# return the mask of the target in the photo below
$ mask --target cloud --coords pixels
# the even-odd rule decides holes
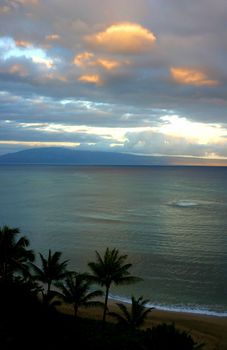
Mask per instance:
[[[16,145],[28,147],[51,147],[55,146],[64,147],[75,147],[80,145],[79,143],[73,142],[53,142],[35,141],[0,141],[0,145]]]
[[[60,76],[54,69],[52,61],[46,60],[39,57],[28,58],[22,57],[17,58],[13,57],[6,60],[0,58],[0,79],[4,79],[6,84],[7,80],[8,81],[16,83],[15,88],[19,82],[24,86],[34,84],[39,82],[39,84],[55,77],[56,80],[58,80]]]
[[[0,5],[0,14],[6,14],[10,12],[11,10],[10,6],[6,5]]]
[[[121,103],[109,103],[73,98],[64,98],[60,99],[40,96],[38,94],[28,97],[23,97],[19,94],[10,94],[6,92],[0,92],[0,105],[2,118],[8,119],[20,122],[37,122],[47,123],[45,122],[67,123],[79,126],[80,125],[103,127],[108,127],[112,128],[120,126],[123,128],[129,128],[141,126],[155,126],[159,125],[159,120],[163,113],[167,114],[167,111],[163,111],[162,109],[150,109],[141,106],[137,107],[130,105],[125,105]],[[93,91],[94,86],[90,87]],[[15,105],[17,109],[15,114]]]
[[[178,0],[167,1],[163,0],[148,1],[144,0],[105,0],[67,0],[63,1],[57,0],[34,1],[30,0],[0,0],[0,85],[0,120],[8,120],[26,123],[62,123],[78,126],[84,125],[99,128],[110,127],[117,133],[123,127],[125,133],[131,128],[137,128],[128,136],[130,142],[124,144],[124,151],[150,152],[149,138],[153,138],[153,146],[158,152],[191,154],[202,153],[212,154],[212,147],[215,154],[224,154],[227,102],[226,44],[227,28],[227,0],[201,0],[191,6],[189,2]],[[37,136],[32,128],[27,128],[26,137],[30,140],[40,141],[42,136],[44,142],[72,142],[64,128],[58,140],[53,140],[53,134],[43,129]],[[94,140],[98,129],[93,129],[92,134],[82,145],[94,143],[92,147],[110,147],[105,138]],[[26,138],[21,127],[15,124],[11,127]],[[6,137],[11,135],[10,141],[14,141],[13,134],[4,129]],[[179,118],[171,121],[163,118],[167,116],[171,117],[175,115]],[[111,143],[116,144],[116,137],[112,137]],[[221,129],[211,126],[219,124]],[[148,128],[141,132],[138,128]]]
[[[30,42],[28,41],[18,40],[15,42],[16,46],[24,48],[31,47],[33,44]]]
[[[144,27],[136,23],[124,22],[126,23],[117,23],[110,26],[103,31],[86,37],[86,41],[90,44],[91,47],[102,50],[108,52],[122,54],[138,54],[150,51],[152,47],[156,40],[156,38],[154,34]]]
[[[0,154],[2,148],[16,150],[16,146],[19,149],[34,147],[58,146],[73,147],[77,147],[79,146],[83,149],[103,149],[103,150],[111,148],[113,144],[120,146],[122,143],[122,138],[124,134],[124,129],[116,130],[112,128],[108,128],[86,127],[85,125],[79,126],[66,124],[48,123],[24,123],[12,122],[8,120],[0,121]]]
[[[12,58],[15,59],[19,59],[19,58],[32,60],[35,63],[46,65],[47,68],[52,68],[54,65],[54,60],[50,57],[47,56],[46,52],[42,48],[36,47],[30,42],[22,40],[15,41],[11,38],[4,37],[0,38],[0,47],[2,48],[2,52],[0,54],[0,60],[1,58],[5,61],[6,61]]]
[[[40,0],[2,0],[2,4],[0,4],[0,14],[5,14],[9,13],[14,10],[16,10],[21,6],[34,5],[38,5],[39,1]]]
[[[60,35],[56,34],[51,34],[49,35],[48,35],[44,38],[47,40],[52,41],[56,41],[60,39]]]
[[[172,67],[170,70],[171,75],[174,81],[175,81],[180,84],[198,86],[209,86],[211,87],[219,85],[219,81],[210,79],[209,78],[204,72],[198,70],[181,67]]]
[[[54,61],[50,58],[41,57],[33,55],[35,56],[32,57],[32,61],[37,64],[41,64],[46,66],[48,68],[53,68],[54,64]]]
[[[76,65],[80,67],[86,68],[87,67],[101,67],[107,70],[112,70],[117,68],[121,66],[123,63],[117,60],[101,57],[100,58],[95,56],[93,53],[89,52],[84,52],[75,56],[73,62]],[[124,62],[125,64],[129,62]]]
[[[120,65],[121,67],[121,63],[118,61],[117,60],[113,60],[105,58],[100,58],[94,63],[108,70],[112,70],[119,67]]]
[[[91,63],[94,57],[94,54],[90,52],[85,52],[78,54],[74,57],[73,62],[73,63],[78,66],[83,67],[91,65]]]
[[[170,116],[164,116],[159,118],[165,123],[159,126],[159,130],[165,135],[178,138],[179,136],[186,139],[191,142],[197,144],[201,144],[222,143],[223,139],[227,132],[226,128],[225,128],[219,124],[213,124],[194,122],[187,119],[183,117],[180,117],[176,115]]]
[[[147,130],[148,131],[136,132],[129,132],[125,135],[127,139],[124,145],[124,150],[130,152],[144,154],[163,156],[163,155],[170,156],[196,157],[213,158],[227,158],[227,137],[222,139],[221,142],[212,142],[205,144],[200,144],[192,140],[179,136],[166,135],[157,131]]]
[[[39,3],[39,0],[11,0],[11,2],[13,2],[25,5],[30,4],[35,5]]]
[[[78,78],[78,81],[85,83],[92,84],[101,85],[102,83],[101,77],[97,74],[86,74],[88,75],[83,75]]]
[[[28,75],[28,71],[25,66],[24,66],[20,64],[13,64],[13,65],[9,67],[9,72],[10,74],[14,74],[19,76],[22,77],[27,77]]]

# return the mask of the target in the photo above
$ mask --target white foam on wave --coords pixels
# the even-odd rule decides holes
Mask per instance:
[[[178,207],[195,207],[199,205],[200,203],[198,201],[184,200],[179,200],[177,201],[171,203],[171,204]]]
[[[195,207],[200,206],[209,207],[213,206],[212,207],[219,205],[218,206],[226,204],[224,202],[216,201],[197,200],[190,199],[178,199],[180,200],[176,200],[169,203],[168,204],[172,206],[187,208],[188,207]]]
[[[204,307],[189,307],[185,306],[165,305],[148,303],[145,307],[152,307],[158,310],[165,311],[175,312],[186,313],[202,315],[210,316],[223,317],[227,317],[227,310],[221,311],[214,311]],[[113,301],[114,301],[122,303],[131,304],[131,299],[130,299],[126,297],[117,295],[112,295],[112,294],[108,297]]]

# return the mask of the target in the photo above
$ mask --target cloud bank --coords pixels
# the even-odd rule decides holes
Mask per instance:
[[[201,0],[195,4],[174,0],[170,4],[162,0],[147,1],[143,0],[107,1],[96,0],[92,1],[67,0],[63,2],[54,0],[2,0],[0,7],[0,79],[1,83],[0,96],[0,154],[38,145],[61,145],[89,149],[112,150],[137,153],[175,156],[215,158],[227,158],[227,78],[226,67],[227,3],[223,0]]]

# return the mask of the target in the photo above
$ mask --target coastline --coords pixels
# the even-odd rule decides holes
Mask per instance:
[[[227,311],[212,311],[208,309],[204,308],[198,308],[200,307],[194,308],[186,307],[170,306],[166,305],[166,306],[159,304],[149,303],[148,302],[147,307],[152,307],[160,311],[178,313],[193,314],[195,315],[221,317],[227,317]],[[110,293],[109,297],[109,301],[115,303],[121,303],[130,305],[131,304],[131,300],[129,298],[123,297],[119,295],[113,295]]]
[[[174,323],[177,328],[190,334],[197,343],[205,343],[204,350],[227,350],[227,317],[197,314],[188,312],[181,312],[161,310],[155,307],[148,316],[142,329],[150,328],[161,323],[165,323],[170,324]],[[79,308],[79,317],[101,320],[102,318],[102,309],[96,307],[94,308]],[[59,311],[68,314],[73,314],[73,310],[72,306],[63,304],[59,307]],[[116,305],[116,301],[109,300],[108,305],[109,311],[119,311]],[[113,318],[107,316],[107,322],[114,322]],[[125,303],[127,307],[130,304]]]

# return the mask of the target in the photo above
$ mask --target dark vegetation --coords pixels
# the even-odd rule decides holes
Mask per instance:
[[[190,334],[180,331],[172,324],[163,324],[147,329],[140,329],[152,308],[145,307],[149,300],[144,300],[142,296],[138,298],[132,296],[130,308],[118,302],[119,313],[108,313],[108,296],[112,284],[119,285],[125,283],[134,283],[141,279],[130,274],[131,264],[127,262],[127,255],[121,255],[117,249],[111,249],[107,248],[103,255],[96,251],[96,260],[87,264],[91,273],[84,273],[67,270],[67,260],[63,260],[60,252],[53,252],[49,250],[47,257],[39,253],[40,265],[35,264],[35,253],[29,249],[29,242],[27,238],[20,235],[19,229],[5,226],[0,229],[0,349],[85,349],[160,350],[164,349],[187,350],[202,348],[202,345],[196,344]],[[79,307],[94,307],[103,307],[103,320],[99,321],[78,316]],[[67,315],[57,311],[56,305],[63,302],[71,304],[74,309],[74,315]],[[107,314],[118,322],[106,322]],[[98,285],[105,290],[97,289]]]

